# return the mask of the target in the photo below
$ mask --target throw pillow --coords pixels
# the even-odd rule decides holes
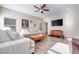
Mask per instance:
[[[7,34],[11,39],[12,40],[17,40],[19,35],[18,33],[8,30],[5,31]]]
[[[8,36],[4,31],[0,30],[0,43],[11,41],[9,37]]]

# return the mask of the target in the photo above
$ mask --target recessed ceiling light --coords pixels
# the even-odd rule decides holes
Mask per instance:
[[[70,11],[72,9],[68,8],[67,7],[67,11]]]

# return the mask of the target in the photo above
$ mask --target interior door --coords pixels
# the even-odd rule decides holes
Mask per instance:
[[[48,34],[48,23],[45,23],[45,33]]]

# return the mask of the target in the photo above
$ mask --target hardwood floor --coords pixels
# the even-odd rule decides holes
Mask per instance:
[[[66,39],[64,39],[53,37],[49,37],[48,35],[48,38],[44,40],[36,42],[35,53],[38,54],[47,54],[48,49],[52,47],[51,46],[55,45],[58,41],[59,42],[67,44],[67,43]]]

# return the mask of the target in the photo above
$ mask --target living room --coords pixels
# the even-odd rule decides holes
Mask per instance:
[[[67,45],[62,43],[64,43],[66,38],[73,39],[71,38],[75,38],[75,40],[79,37],[78,33],[79,35],[78,29],[79,31],[78,25],[79,19],[78,21],[79,7],[78,9],[79,5],[77,4],[78,5],[70,4],[44,4],[17,4],[7,5],[9,4],[2,4],[4,5],[0,5],[1,6],[0,9],[0,28],[2,32],[2,30],[4,31],[9,30],[14,31],[22,36],[24,35],[25,38],[23,39],[24,45],[25,46],[29,46],[30,48],[29,44],[30,44],[34,45],[30,47],[32,48],[33,51],[31,52],[28,51],[31,50],[31,49],[25,50],[22,49],[26,49],[24,48],[26,47],[16,45],[16,47],[12,44],[14,47],[10,48],[11,47],[7,48],[6,48],[5,45],[5,44],[2,46],[2,43],[6,41],[1,40],[2,41],[3,41],[0,46],[1,46],[1,47],[1,51],[0,53],[15,53],[19,54],[19,53],[23,54],[24,52],[30,54],[28,53],[41,54],[51,54],[49,53],[54,54],[65,54],[69,53],[68,49],[72,49],[70,52],[70,54],[75,53],[79,53],[77,50],[79,50],[78,47],[73,49],[76,49],[78,49],[74,52],[71,51],[73,50],[72,48],[74,47],[69,47],[72,45],[67,44]],[[52,24],[56,20],[62,20],[62,25]],[[40,6],[44,7],[43,6],[45,5],[45,9],[48,9],[48,11],[44,11],[39,9],[41,11],[36,12],[34,12],[38,10],[38,8],[42,8]],[[31,43],[25,44],[25,41],[29,42],[33,42]],[[8,32],[10,36],[13,32],[11,33],[12,32],[6,31]],[[10,46],[11,43],[6,44],[8,46]],[[7,52],[5,51],[7,50],[5,49],[10,49]],[[60,37],[56,37],[57,35],[61,36]],[[72,44],[72,42],[70,42],[68,43]],[[61,50],[61,46],[63,49],[64,47],[64,51],[62,48]],[[17,49],[16,48],[20,48],[20,50]],[[51,32],[52,30],[52,34],[50,34]],[[53,49],[49,49],[52,48],[52,47],[53,46],[53,48]],[[15,21],[10,21],[13,20]],[[54,36],[55,36],[55,37],[51,37]],[[5,47],[5,48],[2,48],[3,47]],[[15,50],[12,49],[14,49],[15,47]],[[22,50],[23,50],[24,51],[20,51]],[[54,33],[55,31],[55,35]],[[9,40],[5,40],[7,41]],[[21,43],[20,41],[19,43]],[[57,42],[57,46],[56,44]],[[51,50],[55,50],[53,51]],[[37,7],[34,7],[35,6]],[[44,40],[45,39],[47,40]],[[56,45],[54,46],[53,45]],[[66,48],[66,51],[65,49]],[[56,50],[57,49],[59,50]]]

